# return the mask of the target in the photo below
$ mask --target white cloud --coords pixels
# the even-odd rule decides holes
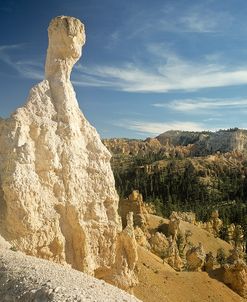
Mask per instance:
[[[155,107],[161,107],[170,108],[177,111],[188,112],[195,113],[202,110],[207,110],[223,108],[226,109],[234,109],[247,108],[247,99],[220,99],[214,98],[216,99],[202,98],[199,98],[195,99],[186,99],[174,100],[170,102],[162,103],[156,103],[152,105]]]
[[[180,19],[181,25],[184,25],[181,30],[193,32],[197,32],[202,33],[215,31],[215,30],[217,23],[215,19],[213,18],[208,18],[208,15],[206,18],[195,12],[191,14],[184,16]]]
[[[194,4],[187,6],[174,2],[169,2],[158,10],[154,9],[147,12],[145,9],[141,10],[134,14],[127,10],[128,14],[127,18],[128,22],[121,23],[112,33],[108,38],[109,42],[108,48],[114,47],[130,39],[135,39],[134,43],[146,43],[147,47],[144,47],[142,52],[138,59],[146,56],[147,60],[138,63],[128,62],[117,65],[104,65],[88,66],[80,69],[80,74],[75,75],[74,84],[82,86],[86,86],[105,87],[121,91],[134,92],[161,93],[176,90],[189,91],[193,91],[205,88],[221,87],[235,85],[247,84],[247,66],[236,66],[233,68],[228,64],[222,64],[218,53],[205,54],[204,61],[196,62],[196,59],[192,62],[188,60],[178,57],[175,52],[168,51],[164,45],[158,44],[150,44],[150,41],[154,41],[153,37],[158,33],[163,32],[202,33],[210,33],[223,32],[232,25],[233,18],[228,11],[215,11],[205,2],[198,4]]]
[[[164,64],[155,64],[151,67],[143,65],[135,65],[132,63],[126,63],[121,66],[113,66],[103,65],[83,67],[78,68],[79,73],[75,77],[75,84],[83,86],[98,86],[111,88],[116,90],[132,92],[144,92],[161,93],[175,90],[188,91],[194,91],[206,88],[222,87],[247,84],[247,66],[238,66],[234,67],[208,62],[192,62],[184,60],[176,56],[175,54],[171,55],[163,53],[159,59]]]
[[[72,78],[75,85],[82,86],[105,87],[121,91],[131,92],[154,93],[161,93],[175,90],[188,91],[193,91],[205,88],[220,87],[247,84],[247,66],[237,66],[235,67],[219,64],[206,59],[204,62],[192,62],[179,57],[159,44],[151,44],[147,50],[152,57],[153,63],[151,67],[150,65],[135,64],[128,62],[119,66],[101,65],[84,67],[79,64],[76,68]],[[8,52],[24,47],[21,44],[19,45],[6,45],[0,46],[0,60],[4,62],[19,73],[22,77],[40,80],[44,78],[42,65],[31,61],[14,61]],[[192,107],[197,105],[193,103],[186,105]],[[199,106],[206,106],[205,102]],[[208,57],[212,58],[213,54]],[[183,105],[178,104],[178,107]]]
[[[117,32],[117,36],[124,36],[128,39],[135,39],[141,36],[142,38],[149,37],[154,33],[160,32],[181,33],[185,33],[189,34],[193,33],[202,34],[222,33],[226,31],[226,29],[230,28],[234,20],[233,16],[227,11],[215,11],[205,2],[198,4],[182,5],[176,1],[167,3],[155,10],[149,8],[149,12],[145,8],[142,10],[138,9],[138,12],[128,11],[128,22],[125,22],[116,30],[112,33],[113,39]]]
[[[30,61],[20,61],[16,62],[16,69],[23,77],[38,80],[43,80],[44,78],[44,72],[42,64],[32,61],[28,60]]]
[[[16,50],[18,50],[22,48],[23,46],[23,44],[13,44],[11,45],[0,45],[0,60],[13,68],[15,68],[15,64],[11,59],[10,54],[9,56],[9,51]]]
[[[122,121],[116,122],[115,125],[127,129],[136,131],[150,135],[157,135],[169,130],[174,130],[193,131],[198,131],[209,130],[201,124],[193,122],[183,122],[179,121],[171,122],[154,122],[136,121],[124,120]]]
[[[134,91],[132,92],[145,91],[160,90],[160,75],[150,74],[146,71],[139,68],[130,63],[128,63],[121,67],[107,66],[91,66],[87,68],[86,67],[78,66],[77,68],[80,72],[80,74],[75,75],[74,83],[81,86],[102,86],[114,88],[114,89],[124,91]]]
[[[212,33],[222,31],[231,25],[233,21],[233,17],[227,12],[222,11],[220,12],[215,12],[211,10],[205,8],[205,7],[196,6],[186,11],[178,18],[177,25],[180,25],[181,31],[187,32],[202,33]]]
[[[23,48],[24,44],[17,44],[15,45],[0,45],[0,61],[1,61],[8,65],[20,74],[22,77],[27,78],[40,80],[44,78],[42,65],[36,62],[30,61],[18,61],[14,60],[10,54],[11,51],[15,50],[19,50]]]

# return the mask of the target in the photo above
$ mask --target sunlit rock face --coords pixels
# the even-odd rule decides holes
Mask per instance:
[[[45,68],[45,80],[32,88],[30,92],[26,104],[15,111],[8,120],[0,120],[0,234],[18,249],[28,254],[71,265],[72,267],[93,275],[97,269],[109,270],[116,266],[118,244],[121,230],[121,223],[117,213],[118,201],[114,179],[110,164],[110,154],[102,143],[96,130],[88,122],[79,108],[75,93],[70,80],[70,74],[73,66],[81,56],[81,51],[85,41],[84,25],[76,18],[62,16],[53,19],[48,27],[49,43]],[[126,263],[125,271],[133,270],[134,263],[130,269]]]

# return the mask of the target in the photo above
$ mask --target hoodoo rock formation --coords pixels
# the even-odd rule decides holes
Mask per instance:
[[[124,228],[127,224],[127,222],[126,218],[129,212],[133,212],[133,214],[134,226],[138,226],[144,230],[147,224],[147,218],[146,220],[147,211],[144,204],[142,195],[138,190],[134,190],[129,196],[127,199],[120,199],[118,212],[122,219],[122,224]]]
[[[121,223],[117,212],[118,202],[114,179],[110,164],[111,155],[101,142],[99,135],[86,119],[80,110],[76,98],[70,79],[70,74],[73,66],[81,56],[81,51],[85,41],[84,25],[76,18],[61,16],[52,20],[49,27],[49,43],[45,68],[45,80],[32,88],[26,103],[7,119],[0,121],[0,234],[16,248],[28,254],[70,265],[71,267],[96,276],[99,271],[100,277],[104,279],[104,273],[109,280],[109,271],[113,271],[118,285],[123,288],[130,287],[137,281],[133,278],[136,259],[136,251],[134,235],[130,226],[126,232],[122,233]],[[116,262],[121,258],[121,266]],[[120,247],[125,247],[124,253]],[[124,255],[127,259],[123,260]]]
[[[189,271],[200,271],[205,263],[206,255],[203,248],[201,243],[199,243],[199,246],[195,247],[193,247],[189,250],[188,250],[186,254],[187,266]]]
[[[242,258],[241,252],[240,254],[239,254],[237,249],[231,251],[232,253],[230,257],[232,261],[228,261],[229,263],[224,264],[223,267],[223,282],[228,285],[236,292],[241,296],[245,298],[247,298],[247,267],[246,263]]]

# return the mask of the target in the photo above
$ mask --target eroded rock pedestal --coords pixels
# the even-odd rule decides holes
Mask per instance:
[[[187,265],[187,269],[190,271],[199,271],[203,268],[205,261],[206,255],[203,248],[201,243],[199,243],[199,246],[195,247],[193,247],[189,250],[187,251],[186,255]]]
[[[225,264],[223,267],[223,282],[228,285],[236,292],[240,295],[245,298],[247,298],[247,266],[243,259],[238,258],[240,259],[235,260],[234,263],[230,264]]]
[[[0,233],[12,246],[28,254],[70,265],[74,268],[94,275],[96,271],[107,271],[112,270],[123,278],[123,285],[118,279],[118,285],[123,288],[131,286],[131,280],[135,266],[135,262],[122,261],[121,268],[116,262],[119,257],[123,257],[119,248],[125,244],[125,236],[121,232],[122,228],[117,211],[118,203],[118,196],[116,192],[114,179],[110,164],[110,154],[101,142],[99,135],[86,119],[80,110],[76,98],[70,79],[70,74],[73,66],[80,57],[82,47],[85,42],[84,26],[78,19],[61,16],[52,20],[49,27],[49,42],[45,70],[45,80],[32,88],[26,103],[23,107],[18,109],[8,120],[0,120]],[[133,241],[129,249],[125,249],[124,256],[136,258],[135,245]],[[132,232],[130,227],[127,232]]]
[[[134,226],[138,226],[144,230],[146,228],[147,224],[147,219],[146,217],[148,213],[144,205],[142,194],[137,190],[134,190],[129,196],[127,199],[121,199],[119,203],[119,207],[118,211],[122,219],[123,228],[127,225],[127,221],[126,219],[127,215],[129,212],[133,212]]]

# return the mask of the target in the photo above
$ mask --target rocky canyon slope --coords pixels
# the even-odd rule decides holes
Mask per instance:
[[[45,67],[45,80],[33,87],[30,92],[26,103],[23,107],[16,110],[8,119],[0,121],[0,233],[13,247],[28,254],[57,262],[63,264],[68,264],[73,268],[104,279],[125,289],[132,287],[136,282],[134,271],[137,260],[136,243],[132,234],[131,217],[129,217],[129,224],[123,232],[117,211],[118,203],[118,196],[115,189],[115,183],[110,164],[111,155],[102,143],[98,134],[85,118],[79,108],[74,90],[70,81],[70,74],[73,66],[81,56],[81,51],[85,41],[84,25],[76,18],[63,16],[52,19],[48,30],[49,36],[49,44]]]

